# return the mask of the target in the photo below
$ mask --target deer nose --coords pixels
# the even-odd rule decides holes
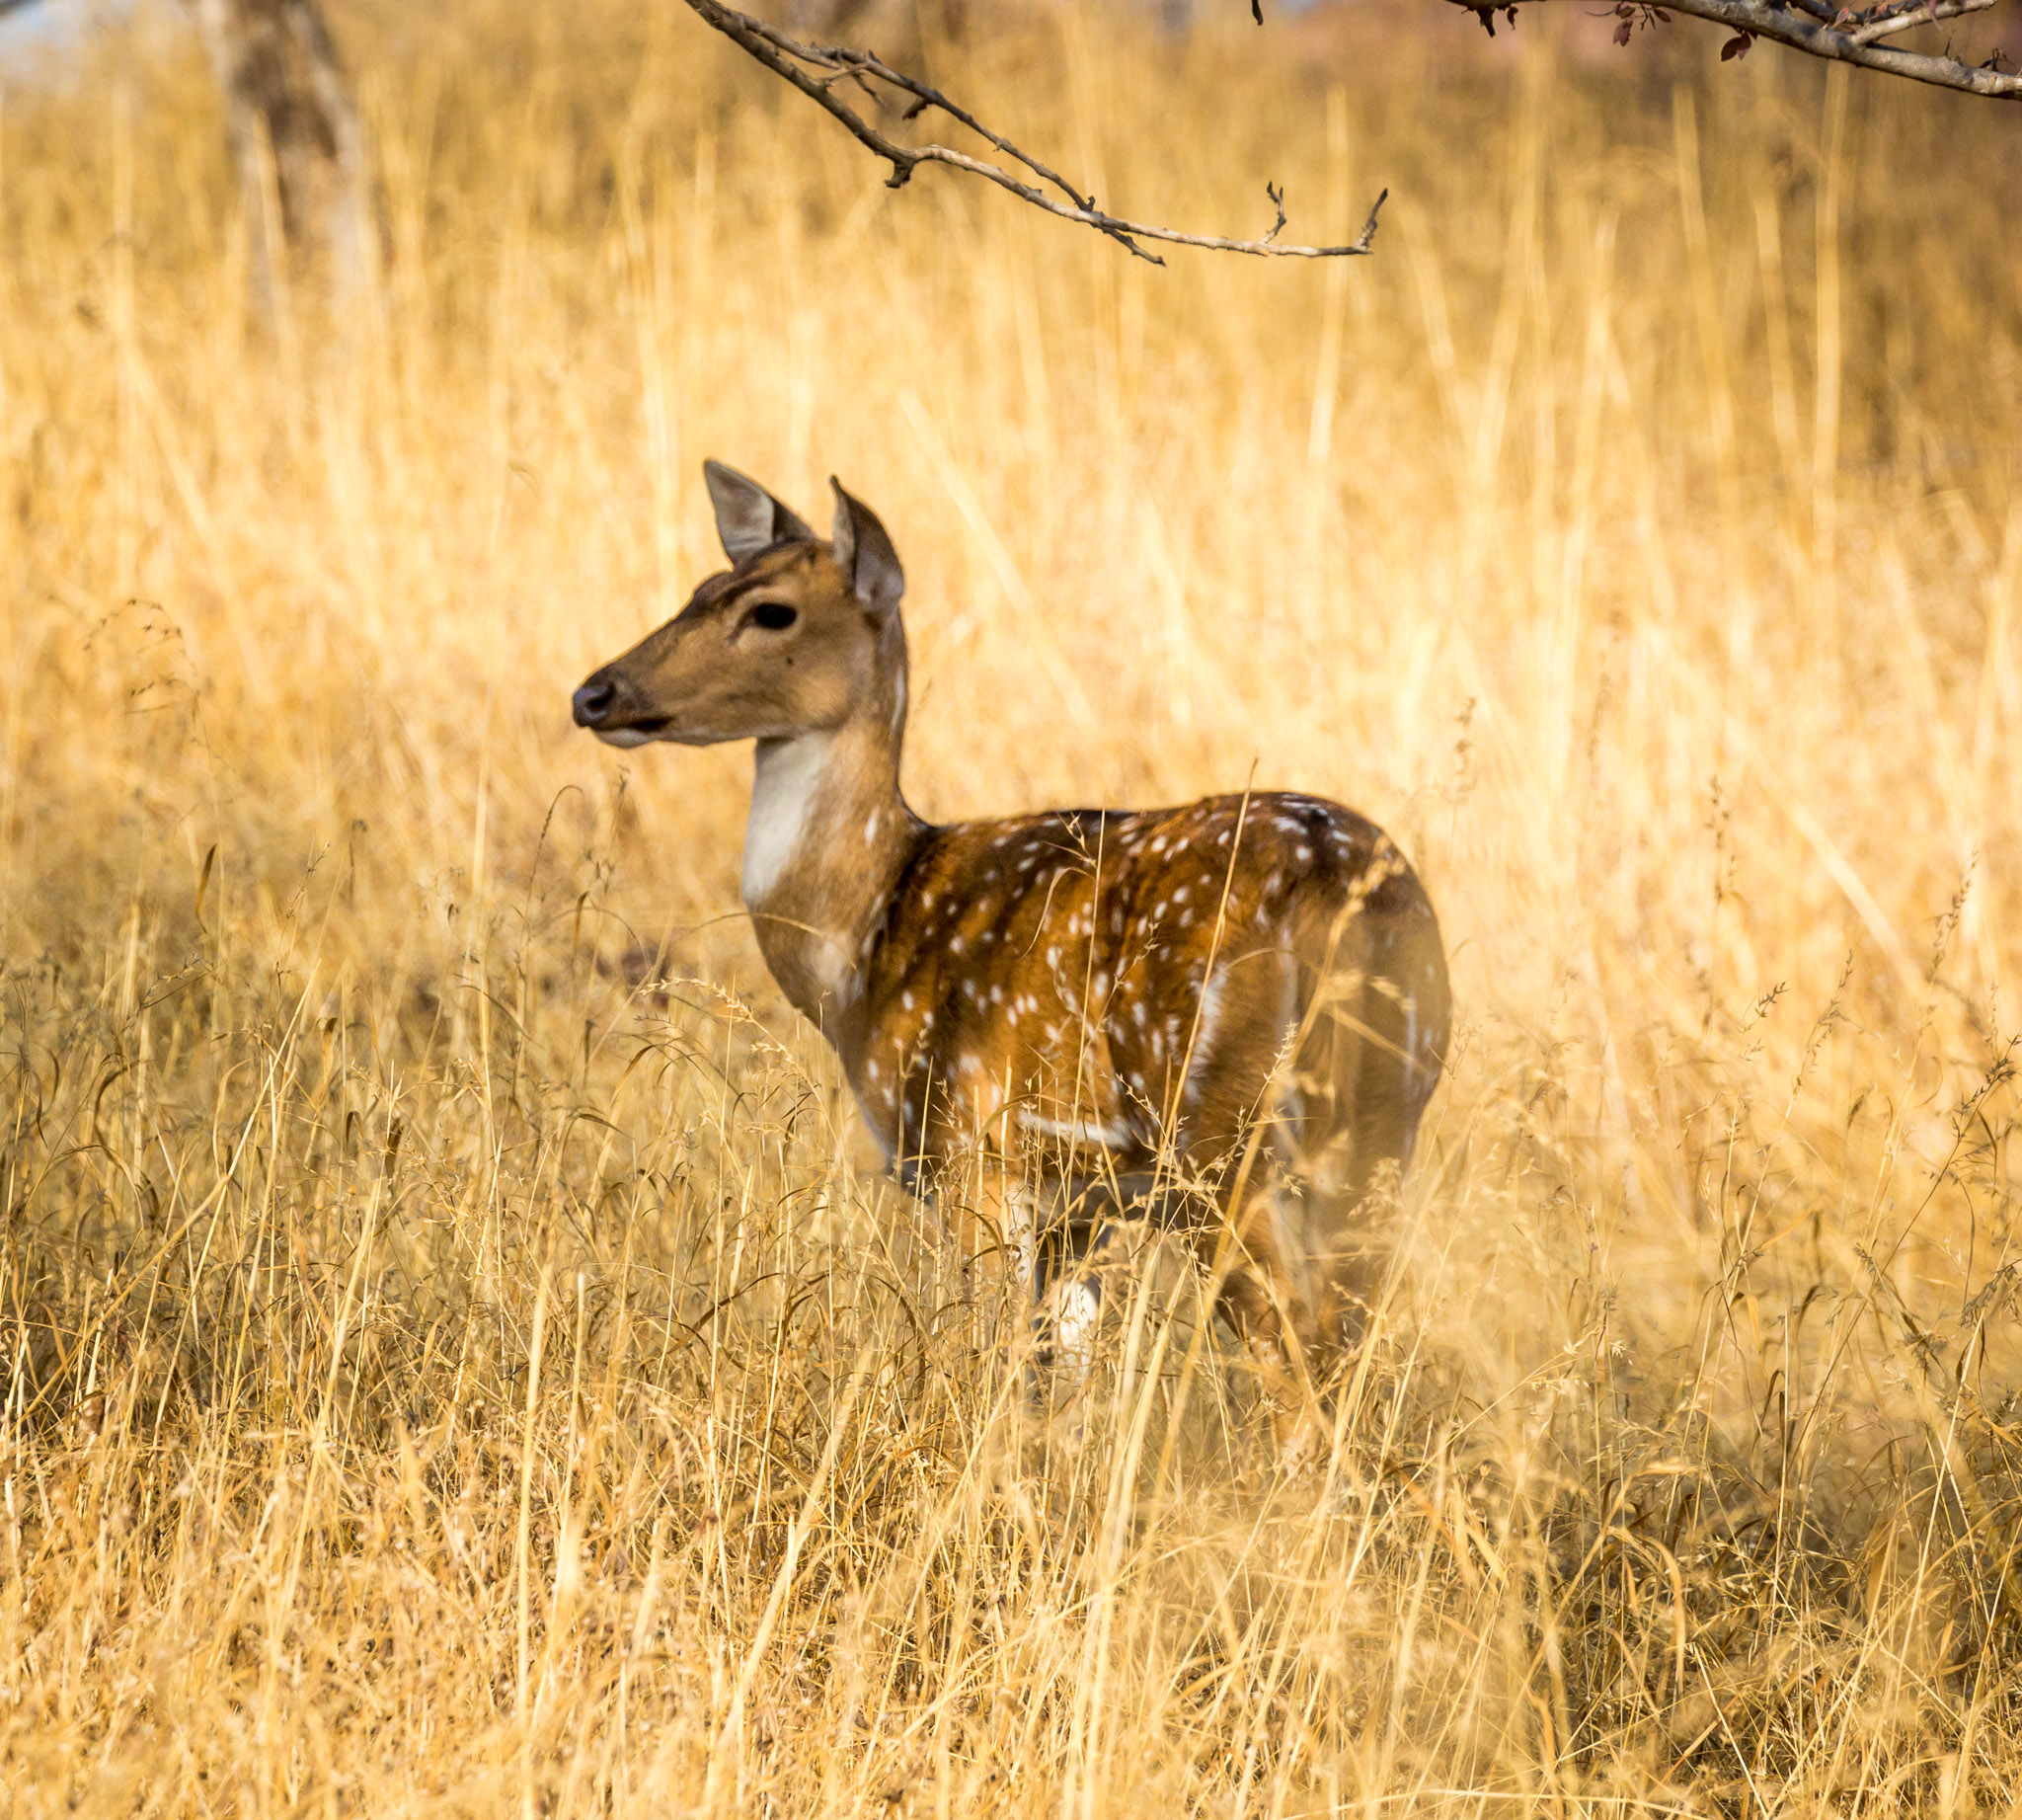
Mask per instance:
[[[601,724],[609,713],[616,699],[617,691],[615,684],[599,673],[578,687],[573,696],[573,714],[575,723],[580,727],[593,728]]]

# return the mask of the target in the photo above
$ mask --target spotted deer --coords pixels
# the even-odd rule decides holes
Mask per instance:
[[[1283,1428],[1311,1437],[1314,1394],[1358,1321],[1368,1284],[1367,1202],[1401,1175],[1443,1064],[1451,1004],[1439,928],[1422,882],[1382,831],[1339,804],[1300,794],[1217,795],[1184,807],[1140,811],[1069,810],[935,827],[912,812],[899,787],[908,688],[900,562],[881,519],[837,485],[827,540],[753,481],[712,460],[704,472],[730,569],[705,579],[679,613],[575,690],[574,720],[611,745],[757,743],[741,886],[765,961],[783,993],[834,1046],[865,1121],[907,1189],[962,1200],[1031,1285],[1042,1226],[1094,1203],[1186,1222],[1215,1283],[1219,1307],[1252,1351]]]

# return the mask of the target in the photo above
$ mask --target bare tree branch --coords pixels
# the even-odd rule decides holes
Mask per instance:
[[[1996,99],[2022,99],[2022,73],[1969,64],[1953,56],[1923,54],[1876,44],[1862,35],[1894,9],[1883,5],[1863,12],[1840,8],[1827,24],[1764,0],[1664,0],[1674,10],[1783,44],[1812,55],[1961,92]],[[1936,18],[1947,19],[1989,10],[1995,0],[1950,0],[1937,9]],[[1930,21],[1931,9],[1921,5],[1898,24],[1888,24],[1890,30]]]
[[[1899,4],[1871,7],[1860,13],[1848,15],[1851,20],[1865,19],[1867,23],[1857,25],[1848,35],[1856,44],[1865,45],[1882,38],[1921,24],[1932,24],[1984,10],[1993,0],[1948,0],[1936,5],[1925,4],[1922,0],[1899,0]]]
[[[2022,100],[2022,72],[2002,67],[2006,60],[1998,50],[1983,64],[1974,66],[1950,54],[1923,54],[1882,44],[1877,40],[1904,30],[1988,11],[1997,0],[1888,0],[1863,8],[1834,4],[1829,0],[1620,0],[1613,10],[1623,18],[1622,42],[1632,22],[1666,18],[1673,12],[1723,25],[1735,34],[1723,55],[1739,55],[1758,37],[1820,58],[1986,98]],[[1500,10],[1514,21],[1516,6],[1477,0],[1454,0],[1476,14],[1493,35],[1493,15]]]
[[[1357,240],[1347,245],[1319,247],[1278,243],[1273,236],[1285,224],[1279,191],[1271,195],[1279,219],[1268,235],[1252,241],[1198,235],[1110,215],[1060,175],[984,124],[938,90],[891,68],[870,52],[847,46],[804,44],[762,21],[712,0],[684,0],[702,20],[830,114],[875,156],[892,164],[888,187],[902,188],[921,164],[943,164],[984,179],[1051,215],[1095,229],[1151,264],[1165,263],[1137,243],[1146,241],[1256,256],[1313,259],[1368,255],[1387,191],[1378,196]],[[834,93],[845,78],[876,99],[879,83],[912,98],[902,117],[910,119],[931,109],[946,114],[1065,198],[1060,199],[998,165],[937,143],[909,146],[892,140]]]

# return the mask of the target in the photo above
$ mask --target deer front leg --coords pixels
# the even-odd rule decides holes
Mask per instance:
[[[999,1202],[1007,1252],[1025,1294],[1030,1344],[1028,1389],[1036,1410],[1048,1417],[1054,1437],[1074,1449],[1085,1437],[1089,1385],[1100,1329],[1100,1284],[1074,1229],[1063,1184],[1050,1177],[1020,1175],[1004,1181]]]
[[[1018,1156],[979,1150],[967,1155],[957,1169],[944,1171],[937,1199],[953,1218],[971,1276],[1002,1284],[1017,1311],[1022,1340],[1030,1346],[1031,1386],[1037,1401],[1078,1405],[1093,1362],[1100,1310],[1099,1286],[1092,1272],[1083,1267],[1061,1214],[1059,1185],[1027,1169]]]
[[[1084,1233],[1072,1225],[1071,1210],[1059,1184],[1050,1182],[1039,1189],[1026,1190],[1026,1203],[1036,1237],[1033,1281],[1034,1324],[1041,1362],[1052,1375],[1054,1392],[1065,1391],[1078,1402],[1092,1371],[1100,1321],[1101,1285],[1088,1256],[1100,1239],[1100,1227]]]

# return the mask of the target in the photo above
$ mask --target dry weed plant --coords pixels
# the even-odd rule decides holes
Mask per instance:
[[[322,321],[301,284],[260,325],[207,78],[173,17],[144,8],[107,28],[77,74],[15,84],[0,111],[1,948],[0,1814],[1994,1813],[2022,1781],[2016,1205],[2022,829],[2022,119],[1776,58],[1591,61],[1545,18],[1489,46],[1450,22],[1213,28],[1162,44],[1086,14],[1038,14],[931,62],[1122,208],[1238,229],[1285,183],[1295,225],[1345,239],[1381,184],[1394,196],[1375,259],[1296,271],[1181,255],[1165,273],[931,173],[897,196],[834,129],[665,7],[340,9],[374,138],[385,260],[355,320]],[[1325,790],[1385,820],[1424,867],[1449,933],[1462,1028],[1417,1172],[1385,1219],[1399,1261],[1323,1476],[1280,1476],[1239,1360],[1155,1233],[1124,1235],[1080,1451],[1031,1416],[1018,1314],[874,1168],[826,1055],[772,994],[736,906],[744,753],[604,751],[568,726],[567,690],[718,565],[698,462],[726,457],[812,508],[833,468],[893,525],[912,581],[914,801],[939,818],[1266,784]]]

